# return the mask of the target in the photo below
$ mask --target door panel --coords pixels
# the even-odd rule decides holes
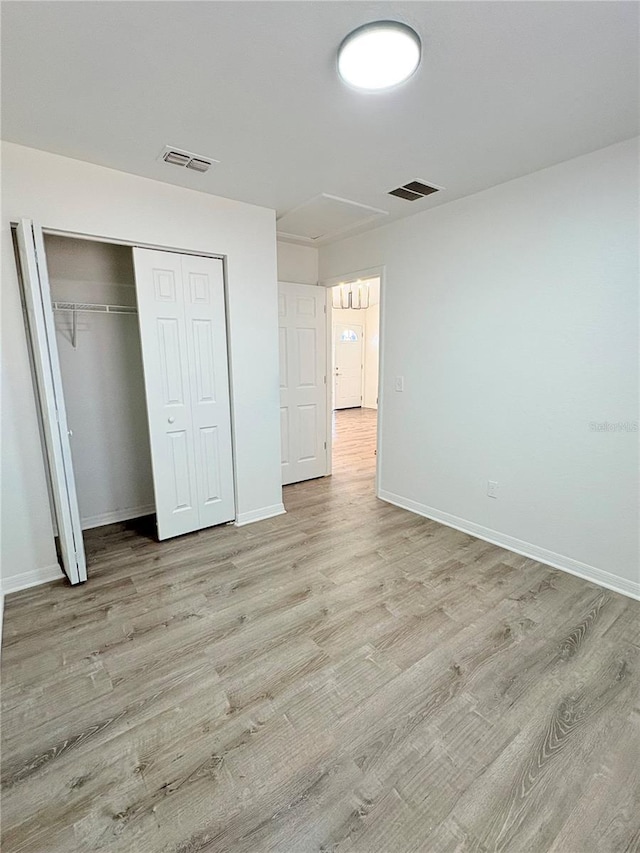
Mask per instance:
[[[363,356],[363,327],[359,325],[347,325],[336,323],[334,327],[334,409],[360,407],[362,403]]]
[[[296,349],[297,385],[298,389],[307,388],[315,389],[318,385],[318,361],[317,357],[318,349],[315,328],[296,328]],[[321,376],[324,376],[324,368]]]
[[[205,487],[203,497],[205,504],[216,503],[222,500],[220,484],[220,458],[218,436],[218,427],[213,426],[200,428],[201,455],[203,460],[204,482]]]
[[[195,456],[193,445],[193,428],[189,397],[190,384],[181,260],[181,256],[172,253],[134,248],[133,252],[145,381],[158,531],[158,538],[162,539],[198,529],[200,525],[197,504]]]
[[[287,283],[279,283],[279,324],[281,411],[282,483],[287,484],[325,475],[327,471],[326,438],[326,316],[325,311],[326,293],[324,289],[316,286]]]
[[[159,538],[163,539],[231,520],[235,515],[223,276],[221,260],[136,248],[133,251],[142,346]]]
[[[199,403],[215,402],[216,397],[215,390],[215,375],[213,346],[214,342],[212,324],[212,320],[193,320],[193,327],[195,354],[196,390],[196,398]]]
[[[165,406],[181,406],[185,404],[184,384],[183,379],[186,372],[184,361],[184,349],[180,342],[180,330],[178,320],[174,318],[158,318],[157,327],[160,351],[161,369],[164,402]]]
[[[186,430],[177,430],[166,433],[169,446],[172,465],[172,475],[170,481],[173,485],[174,496],[172,510],[174,514],[193,511],[191,472],[189,462],[188,436]]]
[[[186,255],[182,255],[181,261],[186,293],[185,310],[189,329],[188,346],[191,374],[194,378],[191,391],[191,406],[194,431],[198,436],[195,446],[195,456],[200,527],[214,526],[235,519],[235,505],[229,383],[223,265],[222,260]]]
[[[314,459],[316,450],[317,418],[317,406],[313,404],[298,406],[299,446],[299,457],[300,461],[308,461]]]
[[[27,320],[43,429],[63,569],[73,585],[87,580],[84,546],[75,483],[56,337],[44,243],[41,228],[30,220],[21,220],[17,230],[21,278],[27,313]]]

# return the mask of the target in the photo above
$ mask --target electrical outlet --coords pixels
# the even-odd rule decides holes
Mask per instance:
[[[404,390],[404,378],[403,376],[399,376],[395,378],[395,391],[398,392],[403,392]]]
[[[491,498],[497,499],[498,495],[498,482],[489,480],[487,483],[487,496]]]

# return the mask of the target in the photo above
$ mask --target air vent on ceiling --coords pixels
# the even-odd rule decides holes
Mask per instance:
[[[401,198],[408,201],[415,201],[438,191],[443,188],[432,185],[429,185],[421,181],[414,180],[389,192],[388,194]]]
[[[202,173],[207,172],[212,165],[218,163],[219,161],[199,155],[171,146],[165,146],[159,157],[157,158],[159,162],[164,162],[183,167]]]

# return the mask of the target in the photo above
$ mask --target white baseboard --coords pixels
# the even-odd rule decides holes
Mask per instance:
[[[378,496],[382,500],[486,541],[531,559],[538,561],[634,599],[640,600],[640,582],[634,582],[590,565],[496,531],[384,490],[380,490]]]
[[[36,586],[45,583],[62,578],[64,575],[59,565],[54,564],[49,566],[44,567],[17,575],[3,578],[2,583],[2,595],[5,596],[11,593]]]
[[[286,512],[283,503],[280,503],[244,513],[239,513],[235,523],[237,527],[253,523],[280,515]]]
[[[148,515],[155,513],[156,509],[155,504],[150,504],[141,506],[109,512],[81,519],[81,525],[83,530],[120,522]]]

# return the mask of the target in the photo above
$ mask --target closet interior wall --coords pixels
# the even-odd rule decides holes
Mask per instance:
[[[140,337],[137,314],[77,312],[74,348],[73,311],[56,309],[54,316],[68,422],[72,434],[71,447],[81,520],[84,529],[153,513],[155,509]],[[45,234],[47,261],[53,302],[105,304],[136,307],[136,292],[131,248],[125,246]]]

